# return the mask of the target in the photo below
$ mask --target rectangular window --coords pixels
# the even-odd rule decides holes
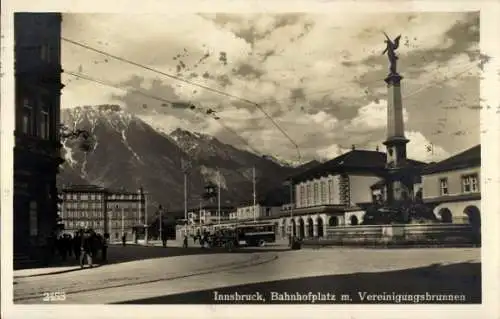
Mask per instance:
[[[28,135],[32,135],[33,133],[33,112],[34,112],[33,108],[33,104],[32,100],[28,98],[24,98],[23,100],[22,113],[22,133]]]
[[[82,194],[80,198],[82,200],[88,200],[88,195],[86,194]]]
[[[334,180],[330,179],[328,181],[328,190],[327,188],[328,196],[328,201],[330,204],[334,204],[334,186],[333,181]]]
[[[30,236],[37,236],[38,234],[38,217],[37,204],[35,201],[31,201],[29,205],[29,210],[30,222],[29,224]]]
[[[44,98],[39,99],[40,113],[40,122],[39,131],[40,129],[39,136],[43,139],[49,139],[50,135],[50,125],[49,108],[47,104],[46,102],[45,104]]]
[[[321,181],[320,184],[321,202],[321,204],[326,204],[328,203],[327,198],[327,194],[326,183],[325,181]]]
[[[40,56],[41,60],[47,62],[51,62],[51,45],[49,44],[42,44],[40,48]]]
[[[444,196],[449,194],[448,185],[448,179],[446,178],[442,178],[438,181],[440,181],[440,195],[443,196]]]
[[[465,193],[470,193],[479,192],[478,174],[472,174],[468,175],[462,176],[462,191]]]
[[[311,186],[312,185],[308,184],[306,186],[306,206],[311,206],[312,204],[312,193]]]
[[[313,185],[313,205],[315,206],[319,204],[319,198],[320,200],[319,191],[319,185],[316,181]]]

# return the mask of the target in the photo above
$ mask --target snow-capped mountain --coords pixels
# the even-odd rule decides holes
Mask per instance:
[[[117,105],[100,105],[62,109],[61,120],[71,128],[78,128],[90,131],[94,140],[93,150],[85,154],[78,147],[78,141],[68,140],[63,143],[63,156],[66,160],[60,174],[60,184],[89,183],[111,188],[122,188],[133,191],[142,186],[152,195],[152,205],[162,204],[173,209],[180,209],[183,205],[183,181],[182,162],[188,160],[191,164],[188,181],[189,195],[189,206],[197,206],[204,187],[208,181],[216,182],[219,170],[222,190],[221,195],[221,204],[236,204],[241,201],[250,199],[252,195],[252,167],[255,166],[258,189],[262,194],[278,185],[285,177],[294,173],[298,169],[278,164],[276,160],[254,154],[223,143],[210,136],[178,129],[166,134],[153,128],[137,117],[127,112]]]

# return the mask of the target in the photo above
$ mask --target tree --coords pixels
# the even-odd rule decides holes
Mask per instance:
[[[70,129],[67,125],[61,124],[60,129],[60,137],[62,141],[68,140],[70,139],[74,140],[78,140],[80,150],[87,153],[91,151],[94,145],[93,139],[90,132],[86,130],[80,129]]]

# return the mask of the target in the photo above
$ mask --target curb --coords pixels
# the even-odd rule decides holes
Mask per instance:
[[[18,276],[14,275],[14,279],[28,278],[32,277],[36,277],[52,275],[67,273],[81,270],[90,269],[90,267],[85,267],[82,269],[79,265],[77,266],[68,266],[72,268],[64,270],[55,271],[51,272],[46,272],[28,275],[20,275]],[[93,264],[93,268],[98,268],[106,264]]]

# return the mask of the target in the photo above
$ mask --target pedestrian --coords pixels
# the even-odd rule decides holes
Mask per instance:
[[[82,237],[81,246],[80,267],[82,268],[84,267],[85,259],[87,259],[87,262],[91,268],[93,267],[92,260],[92,235],[91,231],[87,229],[87,230],[83,232]]]
[[[163,247],[166,247],[167,245],[167,234],[164,232],[162,232],[162,237],[161,235],[162,243]]]
[[[72,256],[73,248],[72,238],[70,234],[66,234],[64,235],[65,241],[65,245],[68,256],[69,257],[71,257]]]
[[[184,235],[183,246],[183,248],[188,248],[188,236],[186,235]]]
[[[110,237],[109,233],[105,233],[103,237],[102,250],[102,260],[103,262],[107,262],[107,252],[109,241],[109,237]]]
[[[126,244],[126,235],[124,235],[126,234],[122,235],[122,244],[125,248]]]
[[[72,241],[74,254],[77,261],[80,260],[81,250],[81,235],[82,231],[80,230],[75,233],[75,234]]]
[[[94,230],[91,229],[90,232],[90,244],[91,256],[97,256],[98,252],[99,251],[101,247],[98,235],[96,234]]]

